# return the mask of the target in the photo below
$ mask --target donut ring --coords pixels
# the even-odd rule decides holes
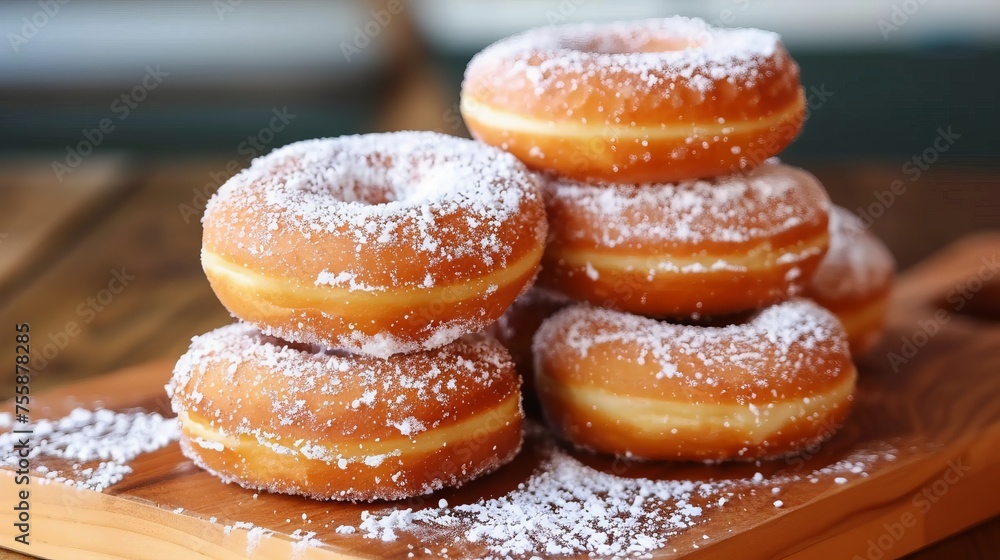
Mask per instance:
[[[623,183],[657,183],[728,174],[753,167],[777,154],[797,136],[805,116],[805,99],[797,67],[776,34],[754,29],[722,29],[709,26],[703,20],[677,17],[625,23],[569,25],[539,28],[499,41],[474,57],[466,71],[459,108],[473,137],[509,151],[533,168],[547,170],[576,180]]]
[[[425,131],[354,136],[299,142],[274,151],[228,181],[210,201],[205,212],[202,265],[218,298],[234,315],[275,336],[304,343],[313,343],[381,357],[442,346],[466,333],[480,331],[499,317],[534,278],[543,249],[546,227],[538,179],[508,153],[467,140]]]
[[[520,450],[522,413],[518,379],[507,352],[494,340],[480,336],[465,337],[439,349],[383,359],[317,350],[267,337],[248,324],[233,324],[194,338],[188,352],[179,360],[166,390],[181,423],[183,454],[226,482],[235,482],[246,488],[335,500],[392,500],[426,494],[446,486],[459,486],[508,462]]]
[[[863,225],[860,219],[843,207],[833,206],[830,216],[830,247],[804,294],[837,315],[847,332],[852,354],[858,357],[867,353],[878,343],[884,328],[895,267],[894,259],[885,245]]]
[[[849,411],[856,380],[845,334],[836,317],[809,300],[796,299],[767,308],[743,324],[720,327],[677,325],[615,311],[581,306],[566,308],[543,323],[534,340],[536,388],[548,421],[558,433],[577,446],[601,452],[644,459],[718,460],[774,457],[794,453],[818,442],[838,428]]]
[[[551,232],[538,285],[562,293],[574,299],[649,316],[680,316],[725,314],[759,308],[800,293],[823,256],[828,243],[828,196],[812,174],[770,161],[746,174],[672,184],[596,186],[556,179],[547,186],[546,199]]]

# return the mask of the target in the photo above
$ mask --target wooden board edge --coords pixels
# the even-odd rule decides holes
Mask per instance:
[[[898,487],[889,501],[874,505],[861,516],[847,512],[857,505],[851,492],[840,492],[825,499],[827,506],[840,517],[808,544],[793,551],[782,551],[776,556],[797,560],[830,558],[872,560],[895,558],[910,554],[1000,514],[1000,424],[985,432],[965,438],[902,467],[872,477],[869,484],[879,482]],[[863,483],[858,491],[865,491]]]
[[[28,487],[30,491],[30,544],[26,546],[13,540],[18,533],[16,511],[11,508],[0,509],[0,547],[31,556],[55,560],[65,558],[84,560],[131,560],[173,558],[196,558],[216,560],[233,560],[247,558],[294,558],[304,560],[357,560],[358,556],[347,556],[327,546],[296,546],[300,542],[280,533],[252,535],[251,529],[211,522],[190,512],[175,512],[146,501],[100,493],[92,490],[72,489],[59,483],[32,476]],[[0,494],[12,496],[25,487],[16,484],[13,471],[4,470],[0,475]],[[67,547],[47,538],[47,534],[60,534],[60,542],[73,542],[75,547]]]

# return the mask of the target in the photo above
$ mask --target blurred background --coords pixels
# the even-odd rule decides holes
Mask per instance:
[[[461,134],[465,129],[448,112],[456,103],[463,71],[470,56],[494,40],[526,28],[550,23],[642,18],[677,14],[701,17],[715,25],[759,27],[779,32],[802,67],[802,81],[814,95],[822,110],[814,110],[805,132],[787,153],[788,158],[815,156],[900,156],[921,151],[934,139],[936,128],[950,126],[963,137],[956,154],[996,156],[1000,143],[995,128],[1000,119],[996,93],[1000,80],[1000,3],[995,0],[848,0],[833,2],[778,0],[504,0],[287,1],[223,0],[132,2],[35,0],[0,3],[0,20],[7,44],[0,51],[0,101],[3,105],[1,149],[62,151],[107,116],[115,119],[116,129],[105,137],[98,150],[128,150],[149,154],[231,152],[241,138],[258,133],[274,107],[287,107],[297,118],[274,144],[314,137],[404,128],[426,128]],[[161,70],[163,82],[141,99],[120,99],[141,84],[150,67]]]
[[[363,0],[266,2],[254,0],[130,1],[23,0],[0,3],[0,193],[0,314],[5,323],[31,321],[37,334],[37,384],[46,385],[154,358],[174,359],[192,336],[231,320],[209,290],[198,261],[201,213],[211,192],[254,157],[299,139],[378,131],[425,128],[465,136],[457,104],[464,67],[473,54],[494,40],[530,27],[552,23],[633,19],[677,14],[702,17],[714,25],[759,27],[779,32],[801,67],[811,111],[804,132],[781,158],[815,172],[837,202],[864,215],[874,231],[886,240],[904,270],[964,233],[1000,226],[1000,102],[1000,3],[995,0],[844,0],[833,2],[778,0]]]

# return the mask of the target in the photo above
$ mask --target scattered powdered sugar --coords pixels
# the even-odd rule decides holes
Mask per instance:
[[[866,469],[880,460],[893,460],[893,454],[876,452],[851,456],[819,470],[802,473],[779,471],[768,477],[759,472],[751,478],[722,478],[717,480],[671,479],[658,480],[615,475],[584,464],[557,444],[537,426],[529,428],[529,438],[541,456],[540,464],[529,477],[515,489],[501,496],[463,504],[442,503],[425,509],[389,508],[361,513],[358,529],[364,538],[393,543],[406,534],[424,542],[433,541],[441,534],[458,535],[469,542],[482,544],[488,553],[485,558],[526,558],[544,555],[591,555],[605,557],[647,557],[650,552],[668,546],[673,538],[707,522],[712,510],[730,507],[746,509],[738,502],[760,495],[762,499],[774,494],[773,489],[816,478],[867,476]],[[339,526],[336,533],[351,534],[355,529],[350,526]],[[774,507],[785,507],[784,502],[772,500]],[[702,534],[699,540],[708,540],[710,536]]]
[[[357,525],[329,523],[327,533],[300,528],[291,532],[281,531],[294,541],[291,546],[292,557],[302,557],[309,549],[331,545],[339,539],[362,538],[393,542],[407,535],[423,541],[451,542],[457,538],[484,546],[483,558],[503,558],[583,554],[612,557],[642,557],[671,544],[672,539],[694,529],[699,542],[713,538],[705,532],[714,511],[723,508],[747,509],[747,500],[766,500],[776,508],[797,507],[803,498],[782,491],[782,500],[773,500],[780,490],[808,481],[839,485],[866,476],[875,463],[894,460],[899,450],[887,445],[856,450],[825,466],[797,471],[802,465],[789,460],[786,470],[744,477],[727,477],[723,469],[718,479],[677,478],[657,480],[616,474],[585,464],[555,442],[542,426],[531,424],[528,429],[531,445],[539,457],[537,467],[517,488],[499,496],[466,503],[451,503],[443,498],[430,501],[438,506],[417,510],[389,506],[362,513]],[[154,413],[76,410],[62,419],[36,423],[33,458],[83,462],[99,460],[120,465],[145,452],[153,451],[178,438],[177,422]],[[246,554],[251,555],[265,539],[280,531],[246,521],[236,521],[223,526],[226,536],[237,530],[246,531]],[[73,470],[72,480],[50,477],[80,487],[99,491],[118,480],[80,478],[82,471]],[[16,441],[11,432],[0,435],[0,446],[10,458]],[[0,428],[9,429],[14,426],[11,414],[0,414]],[[422,554],[433,555],[439,551],[424,548]],[[178,514],[187,510],[180,506],[171,510]],[[625,461],[620,466],[644,465]],[[311,520],[303,513],[303,524]]]
[[[368,285],[357,281],[357,275],[342,271],[336,274],[324,269],[319,273],[313,285],[320,286],[346,287],[350,291],[378,292],[387,290],[386,286]]]
[[[400,433],[404,436],[408,436],[417,434],[426,430],[426,427],[423,422],[416,418],[411,416],[400,421],[392,423],[392,426],[399,430]]]
[[[128,463],[140,455],[157,450],[179,439],[179,431],[176,419],[166,419],[158,414],[141,411],[119,412],[104,409],[92,410],[77,408],[64,417],[56,420],[39,420],[32,425],[33,435],[7,432],[0,434],[0,448],[3,452],[2,466],[16,467],[20,456],[15,450],[16,445],[27,440],[30,448],[27,457],[37,472],[48,480],[90,490],[101,491],[119,482],[132,471]],[[0,429],[13,428],[12,417],[8,412],[0,415]],[[46,459],[54,459],[67,466],[58,470],[40,463]]]
[[[594,185],[555,178],[546,187],[546,202],[550,215],[552,235],[566,242],[593,242],[604,248],[662,246],[666,248],[681,246],[693,247],[700,251],[705,242],[733,244],[762,241],[803,226],[821,223],[829,209],[829,200],[822,187],[812,175],[800,169],[773,162],[766,162],[748,173],[669,184],[627,185]]]
[[[829,357],[848,355],[846,336],[838,320],[829,312],[809,300],[793,299],[764,309],[743,323],[713,327],[674,324],[627,313],[583,305],[568,307],[546,320],[535,335],[534,344],[536,354],[543,349],[550,353],[569,352],[583,358],[612,344],[615,353],[630,347],[629,356],[617,355],[617,359],[643,364],[651,360],[658,365],[649,385],[655,388],[658,380],[677,379],[704,390],[701,398],[712,398],[717,393],[737,389],[739,403],[743,404],[744,383],[758,389],[762,400],[777,397],[787,389],[795,393],[801,375],[836,378],[843,373],[837,362]],[[728,374],[713,377],[703,374],[721,369]]]
[[[809,289],[819,300],[863,298],[875,292],[883,290],[890,284],[895,268],[894,259],[886,246],[871,232],[867,230],[859,218],[848,210],[835,205],[830,212],[830,242],[828,251],[812,279]]]
[[[498,556],[563,555],[587,553],[603,556],[635,555],[662,547],[670,536],[695,525],[703,513],[703,507],[693,504],[716,492],[707,492],[703,484],[688,480],[654,480],[624,478],[589,468],[550,443],[545,443],[546,458],[535,473],[515,490],[501,497],[473,503],[419,510],[399,509],[376,513],[362,512],[359,528],[365,537],[389,542],[397,540],[400,532],[410,532],[419,536],[424,531],[440,528],[461,527],[462,537],[470,542],[483,543],[490,552]]]

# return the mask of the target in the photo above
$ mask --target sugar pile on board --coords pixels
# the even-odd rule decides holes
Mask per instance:
[[[393,542],[410,535],[422,541],[434,541],[443,533],[484,546],[488,558],[528,558],[543,555],[589,555],[605,557],[646,557],[655,550],[667,547],[684,532],[707,522],[712,512],[749,499],[777,508],[797,506],[774,498],[787,485],[823,479],[866,477],[868,469],[877,462],[895,459],[896,450],[890,447],[855,452],[836,462],[814,470],[781,469],[769,476],[759,471],[744,478],[654,480],[619,476],[587,466],[555,443],[539,426],[528,428],[542,459],[532,475],[514,490],[502,496],[466,504],[450,504],[442,499],[437,506],[418,510],[398,508],[362,512],[356,532],[353,526],[338,526],[338,535],[356,534],[367,539]],[[702,534],[703,541],[712,538]]]
[[[159,449],[179,439],[179,428],[176,419],[166,419],[159,414],[142,411],[122,412],[100,409],[94,411],[78,408],[58,420],[39,420],[31,426],[32,434],[19,434],[11,431],[0,434],[0,449],[3,453],[2,466],[17,466],[20,457],[14,450],[20,439],[30,442],[27,457],[34,470],[49,480],[99,492],[119,482],[132,471],[128,463],[140,455]],[[9,413],[0,414],[0,429],[11,429],[15,426]],[[40,462],[46,458],[60,460],[66,464],[66,469],[57,470]]]
[[[545,458],[537,472],[515,490],[504,496],[468,504],[418,510],[400,509],[375,513],[363,512],[359,530],[365,538],[396,541],[399,532],[415,533],[453,527],[461,528],[462,536],[470,542],[483,543],[490,552],[500,557],[542,553],[554,555],[587,553],[605,556],[629,556],[650,551],[663,546],[671,535],[696,524],[703,511],[702,502],[721,489],[690,480],[655,480],[623,478],[596,470],[581,463],[549,441],[543,444]]]

